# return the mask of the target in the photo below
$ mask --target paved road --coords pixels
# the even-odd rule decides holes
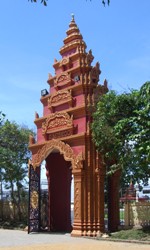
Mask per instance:
[[[28,236],[27,232],[15,230],[1,230],[0,228],[0,250],[98,250],[102,249],[107,250],[146,250],[150,249],[150,245],[128,243],[124,243],[105,241],[99,241],[92,239],[79,238],[71,237],[70,234],[47,234],[43,233],[35,234],[29,234]]]

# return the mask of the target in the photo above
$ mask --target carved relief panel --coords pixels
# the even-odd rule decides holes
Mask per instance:
[[[58,90],[65,87],[69,86],[73,84],[73,81],[71,77],[71,73],[69,72],[64,73],[66,72],[63,73],[59,76],[57,76],[54,82],[54,86],[56,90]]]
[[[72,135],[73,133],[73,127],[74,129],[73,122],[73,116],[69,116],[69,114],[65,112],[57,112],[52,114],[51,114],[42,125],[42,133],[45,137],[46,135],[48,140],[53,139],[60,138],[66,136]]]
[[[71,107],[73,106],[73,101],[74,101],[72,97],[71,91],[66,90],[64,91],[59,91],[51,95],[49,99],[48,100],[48,108],[51,109],[52,113],[53,111],[53,109],[57,106],[67,103],[68,103],[68,106]]]

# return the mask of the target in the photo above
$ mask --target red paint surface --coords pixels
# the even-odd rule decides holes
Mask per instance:
[[[46,162],[49,179],[49,221],[50,231],[61,231],[66,232],[64,231],[70,232],[71,230],[71,211],[70,207],[71,199],[71,169],[70,171],[71,162],[69,162],[65,161],[63,156],[58,153],[52,153],[47,157]]]

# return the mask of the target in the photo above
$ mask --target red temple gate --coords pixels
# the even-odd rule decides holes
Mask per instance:
[[[48,227],[49,231],[71,231],[71,235],[76,236],[95,236],[104,231],[104,185],[105,169],[101,162],[100,157],[96,150],[92,140],[90,125],[92,121],[92,114],[98,96],[104,94],[108,91],[106,80],[103,85],[98,85],[100,72],[99,63],[93,66],[91,64],[94,58],[91,51],[86,52],[86,45],[78,28],[73,16],[67,32],[67,34],[60,52],[62,59],[58,61],[55,59],[53,66],[55,70],[55,76],[49,74],[48,83],[50,87],[49,93],[45,90],[42,94],[41,101],[43,105],[43,115],[41,118],[36,112],[34,121],[37,127],[37,142],[30,136],[30,143],[29,147],[32,153],[32,160],[30,164],[30,187],[29,210],[29,232],[35,232],[40,231],[40,165],[44,159],[46,162],[46,173],[48,180],[48,191],[49,195],[48,206]],[[71,179],[73,174],[74,180],[74,222],[71,227],[70,208]]]

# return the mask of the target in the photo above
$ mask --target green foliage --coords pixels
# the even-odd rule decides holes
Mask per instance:
[[[150,241],[150,227],[138,229],[136,229],[122,230],[118,232],[112,233],[111,236],[112,239],[117,239],[121,240],[119,239],[126,240],[135,240],[146,241]]]
[[[0,126],[1,126],[4,120],[5,116],[4,112],[3,114],[2,111],[0,111]]]
[[[28,149],[28,146],[29,134],[33,134],[33,132],[27,128],[22,126],[20,126],[14,122],[11,122],[7,120],[1,124],[0,129],[0,157],[1,177],[2,179],[5,184],[5,188],[11,189],[11,194],[12,202],[18,204],[20,203],[21,195],[21,193],[24,188],[24,181],[27,176],[28,169],[27,166],[28,158],[30,157],[30,153]]]
[[[103,5],[105,6],[106,4],[109,5],[110,4],[110,0],[106,0],[105,2],[105,0],[101,0]],[[49,0],[40,0],[41,3],[45,6],[47,6],[47,1]],[[27,1],[34,2],[35,2],[35,3],[39,1],[37,0],[29,0]]]
[[[107,168],[107,173],[111,173],[115,172],[117,168],[122,168],[122,172],[124,180],[129,183],[132,176],[134,176],[134,182],[142,179],[145,184],[150,176],[150,148],[149,144],[150,138],[150,82],[146,82],[141,88],[140,91],[133,90],[129,93],[124,93],[119,95],[114,91],[109,91],[106,95],[102,96],[99,102],[98,102],[96,111],[93,116],[93,123],[92,125],[93,137],[96,147],[103,157],[103,161]]]
[[[47,6],[47,1],[49,0],[40,0],[41,3],[45,6]],[[29,0],[27,1],[34,2],[36,3],[38,0]]]

